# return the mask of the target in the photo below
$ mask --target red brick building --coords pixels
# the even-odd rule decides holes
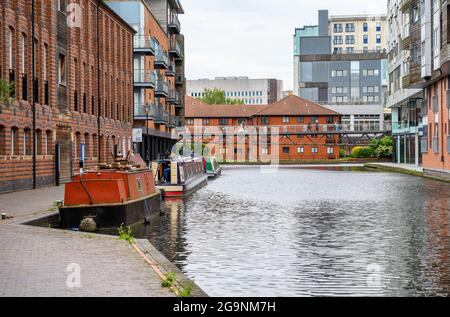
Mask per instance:
[[[194,136],[196,128],[208,133],[202,138],[202,142],[213,144],[212,154],[229,159],[240,160],[243,156],[246,161],[255,157],[253,151],[258,152],[258,161],[261,155],[268,155],[283,161],[322,160],[339,158],[339,135],[334,133],[337,125],[341,118],[340,114],[314,103],[296,96],[289,96],[270,105],[206,105],[197,100],[186,96],[186,126]],[[259,142],[251,137],[255,131],[268,128],[267,150],[259,148]],[[230,130],[234,127],[234,131],[238,134],[233,138],[235,142],[227,142],[226,129]],[[246,131],[245,145],[238,145],[239,131]],[[216,132],[223,132],[223,139],[217,138]],[[271,131],[276,133],[279,137],[271,137]],[[229,152],[233,150],[233,156]]]
[[[0,16],[0,70],[1,78],[13,84],[10,102],[0,105],[0,192],[33,188],[33,169],[36,176],[34,185],[38,188],[69,180],[73,174],[78,172],[81,144],[85,145],[85,166],[89,167],[101,162],[112,161],[111,152],[126,153],[131,147],[131,133],[133,121],[133,29],[100,0],[53,1],[35,0],[35,39],[35,80],[32,71],[32,0],[3,0]],[[35,123],[33,126],[33,100],[35,104]],[[36,141],[36,148],[33,152],[33,135]],[[33,97],[33,82],[36,91]]]

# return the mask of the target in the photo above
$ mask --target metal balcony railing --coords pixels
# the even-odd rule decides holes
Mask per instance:
[[[137,52],[148,53],[146,54],[154,55],[156,50],[156,43],[155,39],[151,36],[135,35],[134,38],[134,51]]]
[[[163,80],[164,79],[158,78],[156,82],[155,91],[155,96],[162,97],[167,97],[169,94],[169,88],[168,84]]]
[[[149,104],[135,103],[134,108],[134,115],[135,119],[139,119],[146,120],[148,115],[149,120],[150,119],[154,119],[156,115],[156,105],[154,104]]]
[[[169,58],[165,52],[160,49],[156,52],[155,61],[155,66],[161,68],[167,69],[169,66],[170,65]]]
[[[160,124],[168,124],[169,122],[169,113],[166,111],[165,110],[163,105],[161,104],[156,104],[155,123]]]
[[[176,68],[175,63],[171,62],[169,66],[165,73],[166,76],[174,77],[176,73]]]
[[[403,122],[392,122],[392,132],[395,133],[403,133],[406,131],[413,133],[417,133],[422,127],[422,123],[420,122],[414,123],[416,122],[401,121]]]
[[[179,34],[181,31],[181,24],[179,20],[177,15],[172,15],[168,24],[169,29],[174,33]]]
[[[174,38],[172,38],[170,42],[170,47],[169,52],[174,58],[178,59],[182,59],[183,57],[181,46],[178,41]]]
[[[183,85],[185,84],[185,80],[186,80],[184,76],[185,75],[176,75],[175,82],[176,85]]]
[[[134,72],[134,84],[135,86],[144,87],[155,87],[156,80],[156,76],[154,72],[140,69],[135,69]]]

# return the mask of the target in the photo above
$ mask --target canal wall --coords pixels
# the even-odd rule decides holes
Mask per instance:
[[[367,163],[363,166],[370,168],[372,168],[386,171],[393,172],[401,173],[410,175],[423,177],[440,181],[450,182],[450,171],[444,170],[440,170],[428,169],[412,165],[401,164],[389,163]]]

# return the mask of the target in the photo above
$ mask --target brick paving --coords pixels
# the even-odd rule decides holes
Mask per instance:
[[[8,213],[14,216],[14,221],[0,221],[0,296],[98,296],[102,297],[111,296],[145,296],[159,297],[175,296],[169,290],[160,286],[160,278],[136,251],[127,242],[121,241],[114,237],[53,229],[27,226],[17,223],[29,215],[48,214],[48,208],[52,206],[54,200],[60,199],[61,188],[50,188],[31,192],[20,192],[12,194],[0,195],[0,208],[8,210]],[[80,266],[80,287],[72,288],[67,286],[67,281],[71,272],[66,271],[72,262]]]

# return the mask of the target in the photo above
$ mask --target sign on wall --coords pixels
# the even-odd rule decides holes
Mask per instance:
[[[136,128],[138,129],[133,129],[133,133],[132,131],[133,137],[133,142],[136,143],[142,143],[143,141],[143,136],[142,129],[140,128]]]

